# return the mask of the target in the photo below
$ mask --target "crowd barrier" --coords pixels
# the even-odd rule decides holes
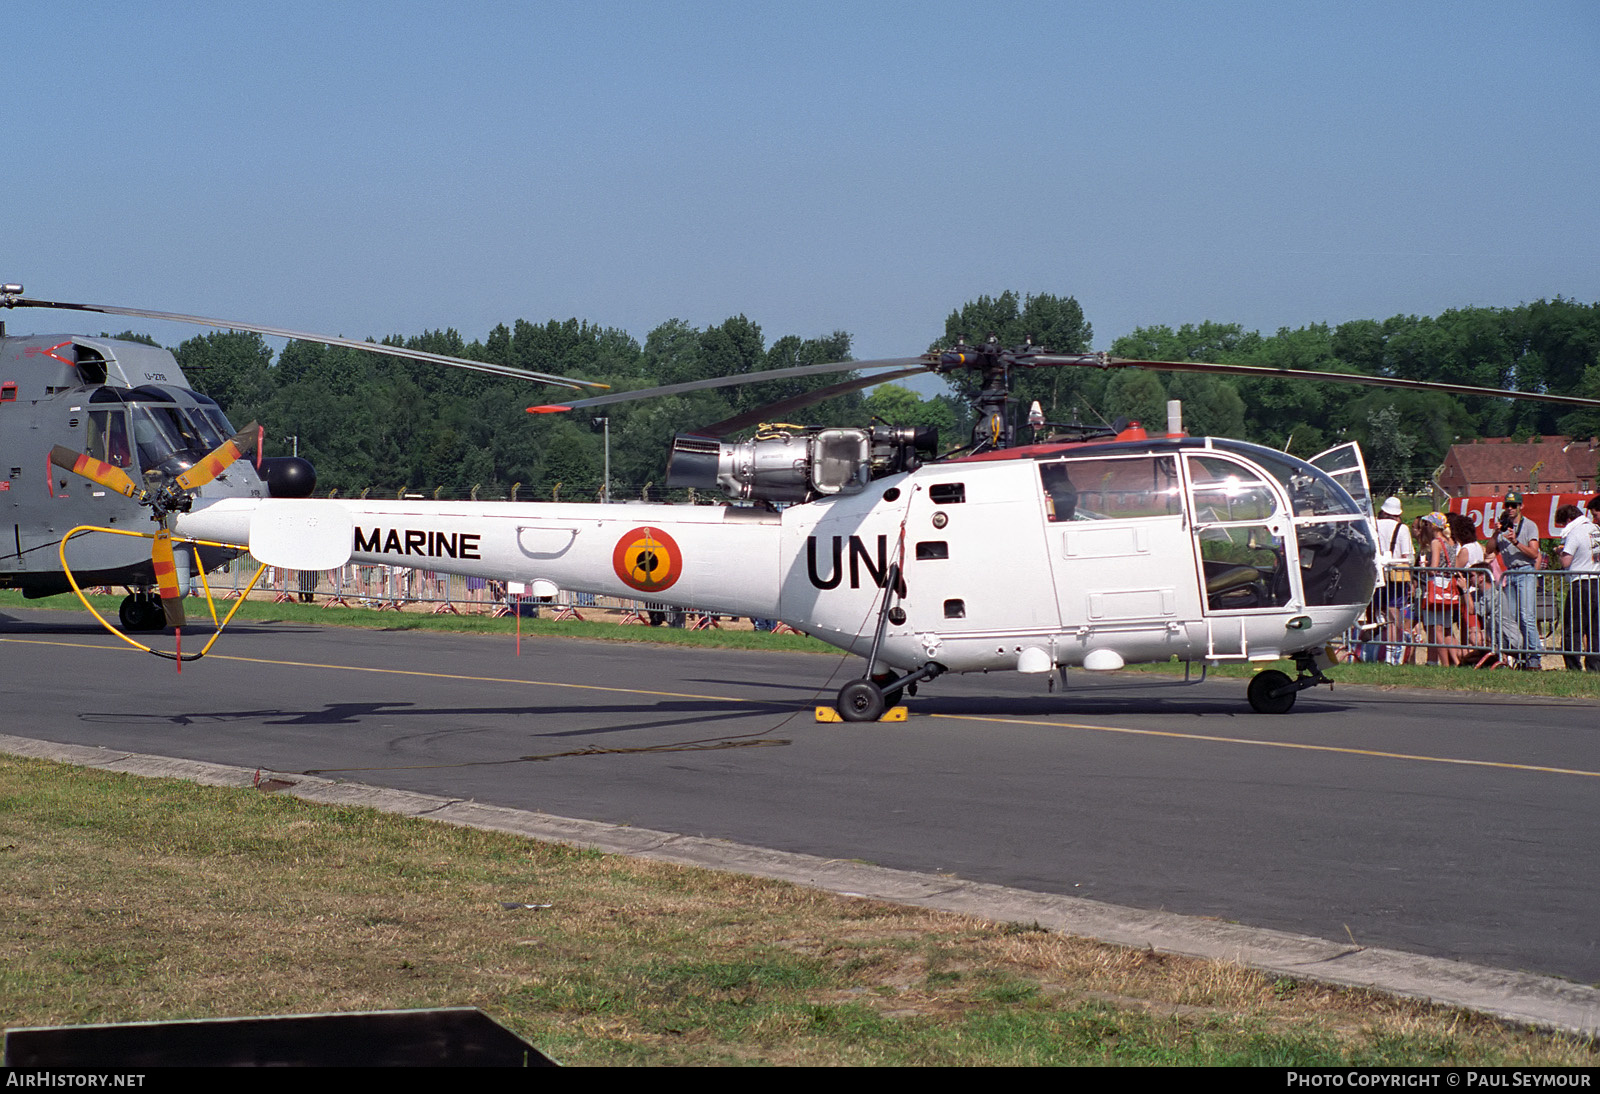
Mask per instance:
[[[1500,667],[1585,669],[1600,672],[1600,574],[1550,570],[1525,570],[1498,576],[1485,569],[1412,567],[1391,568],[1359,624],[1346,637],[1342,644],[1350,660],[1398,663],[1430,663],[1479,668]]]

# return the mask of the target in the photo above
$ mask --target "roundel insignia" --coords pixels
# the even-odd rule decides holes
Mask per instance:
[[[618,541],[613,553],[613,568],[617,576],[630,587],[643,592],[659,592],[672,586],[681,574],[683,558],[680,548],[672,537],[661,529],[645,526],[636,528],[624,534]]]

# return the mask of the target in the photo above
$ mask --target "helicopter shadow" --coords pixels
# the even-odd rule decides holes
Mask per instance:
[[[5,612],[0,612],[0,635],[100,635],[111,637],[107,630],[92,619],[85,620],[80,618],[57,620],[34,618],[20,618]],[[225,629],[228,636],[313,633],[316,628],[298,624],[280,624],[261,621],[246,623],[232,623]],[[192,637],[208,637],[218,631],[209,621],[194,620],[183,628],[183,634]],[[159,631],[155,632],[131,632],[131,636],[140,641],[160,641],[164,636],[170,639],[170,632]]]
[[[625,705],[536,707],[424,707],[408,703],[334,703],[315,710],[268,709],[129,716],[121,713],[91,713],[80,716],[82,721],[106,724],[195,728],[231,724],[246,730],[255,725],[369,728],[375,719],[389,735],[382,746],[386,762],[359,766],[294,765],[303,773],[323,775],[380,770],[394,765],[396,757],[412,756],[402,767],[414,766],[417,760],[465,738],[503,728],[495,720],[526,715],[565,718],[598,714],[639,714],[642,707]],[[770,735],[801,711],[783,705],[732,710],[688,701],[651,704],[651,717],[636,718],[611,725],[532,734],[514,740],[551,739],[550,751],[526,753],[518,749],[496,749],[500,754],[430,762],[429,767],[480,768],[603,755],[666,754],[791,745],[792,739]],[[762,713],[778,713],[785,717],[754,728],[722,724]],[[554,743],[563,737],[581,739],[565,745]],[[474,724],[475,717],[491,719],[489,724]]]
[[[422,719],[432,723],[454,723],[453,728],[486,728],[460,724],[480,719],[571,720],[584,717],[621,717],[629,720],[609,725],[530,732],[530,737],[560,739],[721,723],[762,716],[789,716],[805,710],[782,702],[737,704],[690,700],[670,700],[645,704],[590,704],[429,707],[406,702],[365,702],[331,703],[317,709],[262,708],[249,710],[193,711],[168,714],[132,714],[117,712],[85,712],[79,720],[94,724],[135,724],[191,727],[210,725],[333,726],[364,727],[377,719],[392,727],[396,720]]]
[[[839,680],[822,683],[793,683],[775,680],[752,681],[749,677],[739,678],[685,678],[682,683],[718,687],[748,687],[754,684],[764,691],[778,691],[819,696],[818,702],[831,701],[836,694],[841,683],[855,677],[842,675]]]

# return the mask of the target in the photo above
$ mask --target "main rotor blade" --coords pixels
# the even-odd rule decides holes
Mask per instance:
[[[550,413],[589,408],[628,401],[666,396],[730,386],[864,369],[903,369],[905,375],[928,368],[929,360],[923,356],[859,361],[847,361],[751,372],[598,396],[562,404],[553,404],[528,407],[528,413]],[[880,379],[872,379],[869,383],[877,383]]]
[[[57,444],[50,452],[51,463],[124,495],[137,500],[144,500],[145,490],[139,485],[118,466],[98,460],[86,454],[78,452]]]
[[[348,348],[380,355],[400,357],[516,379],[538,381],[578,391],[588,388],[609,389],[607,384],[471,360],[383,344],[220,319],[142,309],[39,300],[27,297],[6,301],[5,306],[68,310],[164,320],[215,328],[236,330]]]
[[[170,530],[162,526],[155,535],[152,550],[152,561],[167,625],[176,628],[184,626],[185,618],[182,596],[178,583]]]
[[[185,491],[192,491],[212,481],[232,464],[247,453],[257,451],[261,434],[261,427],[253,421],[176,478],[177,485]]]
[[[904,377],[924,372],[925,368],[915,367],[851,379],[774,402],[709,425],[685,431],[702,436],[721,438],[744,429],[849,392]]]
[[[1457,384],[1386,377],[1364,374],[1203,362],[1156,361],[1116,358],[1098,354],[1066,355],[1037,354],[1030,358],[1034,366],[1070,366],[1112,368],[1142,368],[1160,371],[1180,371],[1262,378],[1297,379],[1474,396],[1518,399],[1570,405],[1600,407],[1600,399]]]

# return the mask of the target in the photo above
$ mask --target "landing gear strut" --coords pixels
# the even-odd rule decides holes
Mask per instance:
[[[901,586],[899,562],[889,564],[882,584],[883,594],[873,641],[867,659],[867,676],[850,682],[840,690],[835,708],[844,721],[857,722],[877,721],[889,707],[897,706],[907,688],[914,696],[918,682],[937,676],[945,671],[944,666],[929,661],[920,668],[902,676],[893,671],[880,671],[878,667],[878,653],[883,641],[887,625],[891,620],[897,625],[904,623],[906,616],[902,608],[893,606],[895,592],[905,595]]]
[[[1253,677],[1247,688],[1247,698],[1253,710],[1265,714],[1285,714],[1291,710],[1300,691],[1322,684],[1332,685],[1333,681],[1323,674],[1312,652],[1303,651],[1294,655],[1297,674],[1294,679],[1279,670],[1266,670]]]

